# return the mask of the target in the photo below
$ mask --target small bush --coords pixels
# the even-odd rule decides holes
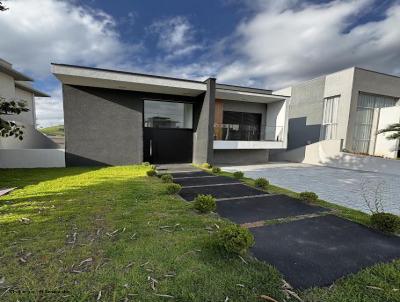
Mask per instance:
[[[163,183],[171,183],[173,182],[173,178],[171,174],[163,174],[162,176],[161,174],[161,179]]]
[[[143,162],[143,165],[146,166],[150,166],[150,163],[148,162]]]
[[[268,188],[269,182],[267,179],[263,178],[257,178],[255,181],[255,186],[259,188],[266,189]]]
[[[212,165],[208,163],[204,163],[200,166],[205,169],[209,169],[213,166]]]
[[[229,253],[235,254],[244,255],[247,251],[254,243],[254,238],[249,230],[238,225],[232,225],[225,227],[219,231],[216,235],[216,244],[224,250]]]
[[[150,165],[150,169],[155,170],[156,170],[156,165]]]
[[[194,203],[194,208],[202,213],[208,213],[215,210],[216,208],[216,202],[215,198],[211,195],[203,195],[201,194],[196,196]]]
[[[174,194],[178,194],[182,187],[181,186],[181,185],[173,183],[171,183],[167,185],[166,192],[171,195]]]
[[[318,200],[318,196],[316,193],[312,192],[309,192],[305,191],[307,192],[302,192],[299,194],[299,198],[304,201],[310,202],[314,202]]]
[[[371,215],[370,221],[372,226],[377,229],[384,232],[391,233],[395,233],[400,227],[400,217],[390,213],[375,213]]]
[[[157,174],[156,170],[152,169],[150,170],[149,170],[146,172],[147,176],[148,176],[153,177],[151,176],[156,176]]]
[[[236,179],[240,179],[243,178],[244,174],[244,173],[240,171],[237,171],[233,173],[233,175]]]
[[[212,173],[220,173],[221,171],[222,170],[218,167],[213,167],[212,169]]]

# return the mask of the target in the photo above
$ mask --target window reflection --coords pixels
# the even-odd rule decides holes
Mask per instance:
[[[172,102],[155,101],[145,100],[144,103],[144,126],[152,128],[172,128],[193,129],[193,104]]]

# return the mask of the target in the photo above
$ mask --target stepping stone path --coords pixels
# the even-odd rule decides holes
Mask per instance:
[[[193,201],[198,194],[212,194],[217,200],[217,213],[221,216],[249,228],[255,238],[255,244],[251,251],[257,258],[275,266],[283,275],[285,280],[298,289],[327,286],[340,278],[359,271],[364,268],[378,263],[391,261],[400,257],[400,237],[387,235],[350,221],[331,214],[329,210],[322,207],[311,205],[285,195],[274,195],[262,190],[251,187],[233,178],[218,176],[186,166],[181,172],[178,164],[172,168],[163,170],[162,173],[169,173],[173,176],[174,182],[180,184],[183,188],[179,194],[185,201]]]

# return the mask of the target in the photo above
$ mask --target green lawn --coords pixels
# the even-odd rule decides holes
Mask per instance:
[[[0,301],[118,301],[229,301],[262,301],[259,295],[267,295],[281,302],[285,297],[281,289],[281,276],[275,269],[248,256],[243,261],[237,257],[229,257],[212,247],[210,236],[227,222],[214,214],[200,215],[193,211],[191,204],[164,193],[165,187],[158,178],[145,177],[146,166],[127,166],[125,167],[0,170],[0,188],[17,186],[18,190],[0,199]],[[305,301],[400,301],[400,264],[399,260],[391,264],[379,265],[337,282],[333,287],[299,293]]]
[[[53,126],[45,128],[40,128],[39,131],[47,135],[54,136],[64,136],[64,125],[56,125],[58,126]]]

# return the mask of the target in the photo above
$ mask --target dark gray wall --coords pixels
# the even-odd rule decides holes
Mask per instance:
[[[288,115],[289,122],[288,129],[288,150],[314,143],[320,140],[320,131],[323,114],[323,104],[325,81],[325,77],[321,77],[295,86],[292,89],[292,93]]]
[[[199,101],[197,106],[195,106],[195,116],[194,120],[195,124],[193,142],[193,162],[197,164],[208,163],[213,164],[213,141],[215,105],[215,101],[216,81],[213,77],[207,80],[207,92],[199,97]]]
[[[63,85],[66,161],[66,166],[111,165],[122,165],[139,163],[142,161],[143,145],[142,120],[143,100],[136,97],[132,93],[125,91]]]
[[[214,150],[214,164],[221,165],[238,165],[242,164],[246,165],[251,164],[264,164],[268,162],[269,152],[268,150]]]

